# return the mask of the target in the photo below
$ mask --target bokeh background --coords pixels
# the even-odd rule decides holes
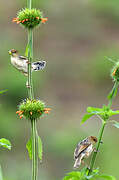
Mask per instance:
[[[95,106],[100,107],[104,104],[107,104],[107,96],[113,85],[110,75],[110,68],[114,65],[105,57],[111,57],[115,62],[119,57],[119,0],[105,0],[56,0],[33,0],[33,7],[39,8],[44,12],[44,16],[49,18],[47,23],[34,31],[34,60],[39,58],[47,60],[47,65],[44,70],[33,74],[35,96],[40,98],[45,101],[48,106],[52,108],[50,115],[43,117],[38,123],[38,130],[43,142],[43,162],[39,167],[39,180],[61,180],[65,174],[73,170],[73,152],[78,141],[90,135],[98,136],[98,132],[101,124],[100,120],[95,117],[87,121],[84,125],[80,126],[80,122],[82,117],[86,111],[87,106]],[[0,90],[8,89],[8,91],[0,96],[0,137],[8,138],[12,144],[12,149],[10,152],[6,150],[0,149],[0,163],[2,167],[3,173],[6,180],[27,180],[31,179],[31,165],[25,145],[30,135],[30,123],[26,120],[20,120],[15,114],[18,105],[27,95],[27,91],[25,86],[26,78],[10,65],[10,58],[8,54],[8,50],[14,48],[19,50],[20,54],[24,55],[25,49],[27,42],[27,32],[22,28],[12,22],[12,18],[16,17],[17,11],[26,6],[26,0],[22,0],[2,1],[0,5]],[[118,180],[119,176],[119,130],[113,127],[110,124],[106,127],[103,139],[103,144],[100,149],[95,166],[100,168],[100,172],[114,175]],[[113,104],[113,109],[119,109],[119,98],[118,95]],[[118,115],[115,120],[119,118]]]

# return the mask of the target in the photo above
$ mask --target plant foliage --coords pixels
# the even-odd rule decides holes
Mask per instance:
[[[4,138],[1,138],[0,141],[0,146],[8,149],[11,150],[11,145],[10,141]]]

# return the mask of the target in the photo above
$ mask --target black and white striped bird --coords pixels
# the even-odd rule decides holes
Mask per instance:
[[[11,57],[11,63],[15,68],[21,72],[26,76],[28,75],[28,65],[29,61],[27,57],[21,56],[19,54],[17,50],[13,49],[11,49],[10,51],[9,49],[9,54]],[[38,62],[33,62],[31,65],[31,70],[34,71],[38,71],[44,69],[44,68],[46,65],[46,61],[36,61]]]

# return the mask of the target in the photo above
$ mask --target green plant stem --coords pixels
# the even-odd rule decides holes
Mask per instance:
[[[97,145],[96,149],[93,154],[93,156],[91,160],[89,173],[88,173],[89,175],[91,171],[92,173],[93,168],[96,158],[97,154],[99,150],[100,145],[102,138],[104,130],[106,123],[107,122],[103,121],[99,134],[98,142]]]
[[[36,120],[34,119],[30,122],[32,122],[32,154],[33,152],[32,157],[33,157],[32,162],[32,180],[37,180],[37,135],[36,124]]]
[[[95,162],[97,154],[98,153],[101,142],[103,136],[104,130],[106,123],[108,120],[109,119],[105,119],[103,120],[102,118],[102,124],[99,134],[99,136],[97,144],[96,150],[93,154],[90,164],[90,171],[89,169],[88,174],[89,176],[92,171],[95,163]],[[119,83],[116,81],[112,89],[112,93],[113,91],[111,98],[109,100],[108,107],[111,108],[112,102],[115,96],[116,96],[115,93],[117,90]]]
[[[116,92],[118,88],[119,84],[118,80],[117,82],[116,80],[112,89],[112,96],[109,101],[108,106],[110,108],[111,108],[112,102],[116,95]]]
[[[32,6],[32,0],[27,0],[27,5],[30,10]]]
[[[33,89],[32,78],[32,71],[31,67],[33,56],[33,30],[30,28],[28,31],[28,62],[29,60],[28,65],[28,96],[30,100],[31,98],[31,101],[34,97]],[[31,123],[32,135],[32,180],[37,180],[37,165],[38,167],[37,161],[38,157],[37,159],[37,134],[36,123],[36,119],[31,119]],[[32,6],[32,0],[27,0],[27,5],[30,10]]]
[[[32,29],[29,29],[28,32],[28,61],[29,59],[28,66],[28,95],[30,99],[33,99],[34,98],[33,91],[32,76],[31,66],[32,62],[33,54],[33,33]]]

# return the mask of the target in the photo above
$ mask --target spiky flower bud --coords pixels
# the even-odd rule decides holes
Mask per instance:
[[[19,111],[15,112],[20,116],[20,120],[23,116],[27,119],[31,119],[29,120],[37,119],[43,115],[44,113],[47,114],[48,114],[51,109],[50,108],[46,108],[45,105],[45,103],[43,101],[39,100],[34,100],[36,99],[32,100],[28,99],[27,100],[22,102],[19,106]]]
[[[13,22],[17,22],[15,23],[23,25],[25,28],[31,29],[29,28],[33,28],[41,24],[41,23],[45,23],[48,19],[49,18],[43,18],[42,12],[39,10],[32,8],[34,9],[30,9],[26,8],[21,10],[18,12],[17,18],[13,18]]]
[[[116,62],[113,68],[112,67],[111,76],[115,82],[116,80],[119,81],[119,62]]]

